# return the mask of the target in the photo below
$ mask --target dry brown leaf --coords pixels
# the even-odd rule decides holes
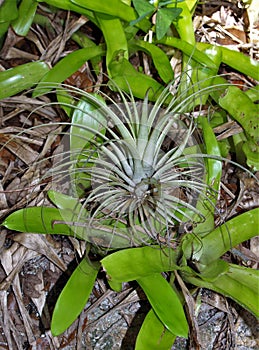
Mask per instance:
[[[0,290],[7,290],[12,282],[14,278],[19,272],[22,268],[25,262],[33,258],[38,255],[36,252],[29,250],[22,246],[21,246],[15,242],[10,248],[2,251],[1,254],[1,262],[7,276],[1,283],[0,286]]]
[[[28,312],[25,307],[23,300],[22,292],[21,289],[20,282],[18,274],[16,274],[13,281],[12,286],[15,296],[15,297],[17,301],[21,316],[23,320],[24,326],[26,331],[29,344],[35,341],[34,333],[31,327],[31,324]]]
[[[20,233],[15,235],[13,239],[29,249],[30,249],[39,253],[45,256],[64,272],[67,268],[63,261],[61,260],[56,252],[51,245],[46,239],[45,237],[40,234],[22,233]]]
[[[20,139],[13,136],[0,133],[0,144],[8,149],[15,155],[19,158],[26,164],[28,165],[33,163],[38,157],[38,153],[35,151],[21,140]]]

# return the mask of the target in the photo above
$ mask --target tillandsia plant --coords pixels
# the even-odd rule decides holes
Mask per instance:
[[[15,231],[74,236],[89,243],[85,255],[75,270],[58,298],[52,317],[51,330],[54,335],[61,334],[78,316],[84,307],[93,287],[98,271],[105,270],[110,287],[119,292],[123,282],[136,280],[146,294],[152,309],[147,315],[137,338],[135,349],[170,349],[176,336],[188,338],[189,327],[184,310],[185,302],[187,314],[191,315],[188,299],[190,295],[186,285],[208,288],[231,298],[257,316],[258,271],[231,264],[221,259],[222,255],[233,247],[257,234],[259,209],[255,209],[235,217],[215,229],[214,216],[222,169],[222,159],[218,143],[206,116],[194,119],[193,114],[197,96],[207,95],[211,88],[182,92],[180,88],[174,95],[170,92],[171,85],[158,96],[155,103],[149,104],[149,90],[143,101],[136,101],[132,94],[125,94],[116,86],[117,102],[104,93],[92,94],[66,86],[56,88],[59,96],[70,94],[73,103],[63,103],[63,108],[71,113],[71,123],[64,123],[63,141],[68,150],[54,160],[53,166],[43,179],[52,178],[52,189],[48,191],[48,198],[54,205],[30,207],[16,211],[7,217],[2,225]],[[195,134],[198,126],[202,130],[203,142]],[[100,257],[98,261],[90,261],[93,250]]]

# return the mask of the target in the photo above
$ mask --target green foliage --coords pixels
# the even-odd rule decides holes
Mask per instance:
[[[139,333],[136,341],[135,350],[149,349],[160,350],[170,350],[176,338],[176,336],[166,329],[162,322],[158,318],[153,310],[151,309],[146,316]]]
[[[172,334],[186,338],[188,337],[188,325],[183,309],[180,299],[176,292],[164,278],[161,274],[157,273],[142,278],[137,280],[137,281],[145,293],[150,303],[153,310],[157,316],[163,324]],[[172,318],[172,309],[174,315]]]
[[[39,62],[33,62],[29,63],[9,69],[0,73],[0,98],[2,99],[16,94],[23,91],[23,90],[28,89],[36,83],[49,71],[49,67],[46,63],[38,61]]]
[[[26,36],[30,28],[33,21],[34,17],[37,7],[37,1],[35,0],[22,0],[22,1],[19,7],[18,13],[18,17],[12,22],[12,26],[17,35],[24,36]]]
[[[83,258],[80,263],[74,271],[61,293],[55,306],[52,318],[51,331],[53,335],[58,335],[64,332],[74,321],[78,317],[82,310],[84,308],[92,290],[99,268],[99,264],[88,261],[87,258]],[[69,304],[69,313],[67,308]]]
[[[156,14],[156,29],[155,27],[156,34],[158,41],[164,37],[173,21],[177,19],[183,10],[175,5],[174,9],[166,6],[172,4],[172,1],[156,1],[150,2],[147,0],[133,0],[134,6],[139,16],[140,17],[130,23],[131,25],[135,25],[145,17],[150,17]]]
[[[18,210],[7,217],[2,224],[11,230],[34,233],[70,235],[85,240],[101,254],[100,262],[93,264],[86,255],[68,281],[57,302],[53,315],[51,329],[54,335],[62,333],[77,317],[83,309],[91,291],[99,268],[105,269],[111,287],[119,291],[122,282],[136,280],[144,290],[152,308],[146,317],[137,339],[136,350],[155,349],[169,349],[177,336],[188,337],[188,326],[182,304],[183,292],[162,276],[162,272],[173,274],[176,270],[185,283],[211,289],[233,299],[258,317],[258,271],[230,264],[221,259],[222,255],[233,247],[257,234],[259,211],[255,209],[234,218],[214,229],[214,216],[222,169],[221,149],[228,150],[225,143],[220,145],[213,132],[213,123],[220,125],[226,121],[226,113],[242,126],[241,145],[233,137],[234,153],[239,146],[251,170],[258,170],[258,119],[257,112],[258,88],[244,92],[216,76],[221,62],[257,80],[259,64],[243,54],[208,44],[195,42],[191,16],[198,1],[157,1],[152,3],[146,0],[129,2],[118,0],[103,1],[87,0],[45,0],[51,12],[58,8],[74,11],[85,16],[101,30],[105,44],[98,45],[79,31],[72,37],[82,47],[63,58],[51,68],[44,62],[33,62],[0,72],[0,98],[10,97],[39,83],[33,93],[34,98],[55,89],[57,100],[71,119],[69,134],[70,147],[68,172],[72,181],[71,192],[67,195],[50,190],[47,194],[55,207],[34,207]],[[113,102],[108,95],[93,95],[58,85],[77,71],[86,61],[91,61],[96,69],[105,55],[110,90],[116,90],[122,102],[111,109],[104,101]],[[33,0],[22,0],[17,8],[17,1],[5,1],[0,9],[0,33],[2,42],[9,25],[20,35],[26,35],[35,17],[37,3]],[[183,128],[178,116],[182,113],[190,113],[201,104],[217,104],[217,116],[199,116],[197,123],[203,134],[204,144],[201,151],[197,145],[188,144],[194,127],[193,121],[189,119],[189,128]],[[172,95],[164,84],[170,84],[174,76],[169,60],[173,57],[171,47],[183,53],[183,75],[177,91]],[[129,58],[143,50],[150,58],[156,70],[155,77],[147,76],[133,66]],[[174,122],[185,135],[173,149],[162,152],[162,145]],[[195,192],[196,203],[188,203],[167,191],[173,187]],[[175,238],[177,227],[189,221],[195,225],[192,232]],[[204,163],[206,176],[202,173],[200,177],[193,171]],[[154,33],[151,43],[144,39],[151,27]],[[86,189],[92,191],[85,201],[80,200]],[[140,110],[134,97],[143,99]],[[171,34],[170,26],[178,32],[178,38]],[[163,114],[159,113],[162,106],[166,108]],[[58,166],[53,172],[59,174]],[[154,13],[157,21],[153,24]],[[94,209],[89,209],[94,201]],[[155,104],[150,108],[149,101]],[[172,169],[179,169],[173,174]]]

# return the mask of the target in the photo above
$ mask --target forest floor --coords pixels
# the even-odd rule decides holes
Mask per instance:
[[[57,337],[52,336],[49,329],[52,311],[57,297],[61,289],[85,248],[85,243],[72,238],[57,236],[15,233],[0,226],[0,252],[1,256],[0,273],[0,349],[18,350],[69,349],[107,349],[134,349],[134,342],[140,325],[150,306],[137,284],[125,284],[123,292],[119,293],[110,290],[104,276],[100,273],[91,297],[80,316],[65,333]],[[29,94],[21,94],[0,101],[0,222],[12,211],[31,205],[40,205],[44,202],[48,184],[39,184],[31,191],[31,183],[37,181],[51,165],[48,156],[61,152],[60,137],[54,135],[53,131],[58,129],[55,123],[66,120],[64,113],[55,106],[41,107],[49,100],[32,98]],[[201,304],[197,317],[200,333],[201,349],[229,349],[250,350],[259,348],[257,322],[251,315],[233,302],[215,293],[205,290],[197,290],[195,297]],[[214,43],[243,52],[255,59],[259,59],[259,23],[255,21],[239,1],[208,1],[198,7],[193,21],[197,41]],[[26,38],[19,37],[9,28],[0,56],[0,69],[6,69],[39,59],[43,56],[53,55],[53,45],[63,47],[55,58],[55,62],[79,46],[68,36],[62,35],[64,28],[60,23],[63,18],[67,28],[79,19],[73,12],[69,16],[62,10],[51,16],[52,30],[48,31],[38,25],[34,25]],[[228,187],[224,201],[229,201],[229,196],[235,198],[235,210],[240,211],[256,207],[259,203],[259,188],[248,178],[233,178],[232,169],[226,163],[223,173]],[[67,83],[83,89],[90,89],[95,82],[87,64],[83,68],[68,79]],[[256,268],[258,264],[258,239],[255,238],[238,248],[247,257],[249,266]],[[230,73],[231,82],[251,86],[256,83],[235,71],[230,71],[228,67],[222,65],[221,74]],[[178,338],[173,349],[190,349],[189,342]],[[82,29],[91,36],[99,35],[86,20]],[[43,129],[29,129],[34,125],[49,124]],[[229,254],[232,261],[244,262],[239,257]],[[41,3],[38,11],[50,17]],[[34,167],[35,159],[42,159],[41,166]],[[15,137],[21,130],[25,131],[20,138]]]

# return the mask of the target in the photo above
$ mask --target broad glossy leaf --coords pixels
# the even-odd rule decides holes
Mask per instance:
[[[192,19],[192,15],[189,8],[187,4],[190,1],[183,1],[177,3],[177,8],[182,10],[181,15],[180,17],[174,20],[174,24],[176,28],[181,39],[193,45],[195,45],[195,37]],[[167,7],[175,8],[175,4],[172,4]]]
[[[163,324],[158,318],[152,309],[151,309],[146,316],[137,337],[135,348],[135,350],[170,350],[176,338],[176,336],[166,329]]]
[[[85,189],[87,189],[91,184],[90,176],[87,172],[87,167],[92,167],[98,154],[91,142],[95,140],[100,146],[103,141],[99,134],[105,134],[107,121],[106,119],[100,111],[100,105],[96,106],[88,101],[81,99],[78,103],[73,112],[70,131],[70,146],[71,160],[77,161],[73,166],[73,170],[71,173],[71,178],[73,179],[74,189],[79,196],[83,195]],[[101,103],[105,104],[104,100],[100,96],[96,95],[96,99],[100,100],[99,104]],[[80,167],[80,171],[75,169]],[[85,169],[85,171],[81,170]]]
[[[259,171],[259,145],[256,143],[251,141],[247,141],[243,146],[242,149],[246,157],[246,162],[249,167],[254,171]]]
[[[24,90],[28,89],[38,82],[49,70],[49,68],[47,64],[43,62],[37,61],[38,62],[33,62],[21,65],[14,68],[9,69],[0,73],[0,99],[12,96]]]
[[[198,260],[201,264],[205,265],[209,264],[220,257],[226,252],[232,248],[245,241],[257,235],[258,234],[259,220],[259,208],[256,208],[231,219],[202,238],[202,253]],[[193,257],[195,258],[195,253]]]
[[[164,37],[163,39],[156,41],[156,43],[160,43],[166,45],[174,47],[180,50],[188,56],[195,60],[202,65],[208,69],[217,69],[217,67],[215,63],[203,52],[197,49],[196,46],[191,44],[184,40],[174,37]]]
[[[206,187],[205,192],[200,197],[197,204],[197,208],[204,216],[205,220],[197,225],[198,226],[194,228],[193,232],[200,235],[204,233],[208,233],[214,229],[214,212],[220,186],[220,182],[222,171],[222,162],[216,159],[210,158],[205,158],[206,174],[206,183],[209,187],[209,191]],[[221,157],[221,153],[219,145],[215,135],[208,121],[205,117],[200,117],[199,119],[201,123],[204,142],[205,144],[205,151],[208,156],[213,155],[211,156]]]
[[[206,153],[208,156],[213,155],[211,156],[221,157],[220,149],[214,133],[207,119],[202,117],[201,121],[204,141],[205,143]],[[207,161],[207,172],[206,177],[207,175],[206,183],[217,192],[219,191],[221,175],[222,175],[222,162],[218,160],[208,158]]]
[[[69,54],[55,65],[44,77],[37,86],[34,91],[33,96],[37,96],[48,92],[58,85],[57,84],[62,82],[70,76],[75,72],[87,61],[97,56],[106,54],[102,47],[96,46],[97,47],[86,48],[77,50]]]
[[[9,22],[4,22],[0,23],[0,47],[2,47],[5,37],[6,36],[4,36],[7,31],[9,27]]]
[[[56,91],[56,95],[58,103],[59,101],[59,106],[65,111],[68,117],[71,117],[74,109],[73,104],[74,104],[74,100],[72,96],[64,89],[62,87],[57,90]]]
[[[147,247],[136,248],[132,248],[116,252],[105,257],[101,262],[107,274],[111,280],[115,280],[122,283],[123,282],[135,280],[154,273],[159,272],[167,271],[177,269],[176,259],[177,255],[173,249],[166,248],[162,250],[160,246],[145,246]],[[120,267],[118,270],[118,265]]]
[[[131,49],[138,50],[142,50],[148,54],[151,55],[153,62],[157,70],[159,75],[164,82],[166,83],[170,83],[174,78],[174,73],[168,58],[166,54],[157,46],[148,42],[140,40],[133,40],[129,42],[129,46]]]
[[[107,49],[106,56],[106,62],[108,73],[112,78],[112,73],[110,70],[110,64],[119,51],[126,60],[129,57],[128,52],[128,45],[125,33],[120,19],[111,17],[108,17],[101,14],[97,14],[96,17],[104,36]]]
[[[259,61],[252,58],[240,52],[234,51],[223,46],[221,47],[222,53],[222,61],[226,64],[240,72],[253,78],[256,80],[259,80]]]
[[[73,233],[67,225],[63,224],[56,225],[52,222],[59,221],[64,221],[63,217],[60,210],[55,208],[39,207],[31,207],[29,208],[21,209],[16,211],[8,216],[4,221],[4,222],[1,224],[9,229],[22,232],[35,233],[50,234],[54,234],[73,235]],[[66,213],[71,216],[71,210]]]
[[[215,67],[213,68],[207,68],[202,65],[198,62],[193,60],[192,63],[192,67],[193,69],[191,78],[193,86],[191,88],[190,94],[196,92],[196,99],[195,106],[205,105],[209,96],[209,92],[214,84],[214,79],[218,72],[220,65],[222,62],[222,52],[220,46],[213,46],[206,48],[200,49],[213,63],[214,61]],[[199,91],[203,91],[200,94]]]
[[[90,262],[87,258],[84,258],[74,271],[59,296],[55,306],[52,318],[51,325],[51,331],[54,336],[56,336],[62,333],[74,322],[81,312],[85,306],[88,299],[93,288],[95,281],[99,268],[99,264]]]
[[[216,280],[219,276],[225,274],[228,270],[229,272],[229,265],[226,261],[219,259],[213,261],[209,264],[204,267],[200,275],[203,280],[212,282]]]
[[[167,281],[163,278],[161,274],[157,273],[142,278],[137,280],[137,281],[145,293],[153,309],[157,316],[167,329],[175,335],[180,336],[186,338],[188,337],[188,324],[184,313],[183,308],[178,296],[174,290]]]
[[[17,1],[12,1],[5,0],[0,6],[0,23],[10,22],[11,21],[18,17],[18,14]]]
[[[100,107],[93,104],[83,99],[81,99],[77,104],[74,110],[72,117],[70,132],[70,149],[72,156],[76,150],[82,151],[86,147],[87,143],[89,146],[89,140],[93,139],[96,135],[96,132],[103,134],[105,133],[107,123],[106,119],[100,111]],[[100,100],[101,103],[105,104],[104,100],[100,96],[96,95],[96,98]]]
[[[236,86],[230,86],[226,88],[226,89],[219,99],[219,105],[230,113],[233,118],[243,127],[246,132],[255,142],[259,142],[259,128],[258,109],[258,105],[253,103],[247,95]],[[232,102],[235,101],[235,103]]]
[[[181,40],[192,45],[192,46],[196,46],[195,34],[193,26],[192,15],[188,6],[189,1],[178,2],[177,5],[178,8],[182,9],[181,16],[174,20],[173,23],[178,33]],[[190,75],[193,76],[193,74],[196,70],[196,64],[193,60],[193,54],[188,55],[183,50],[182,65],[182,71],[188,73],[183,75],[181,82],[180,91],[185,92],[191,85],[189,77]],[[167,7],[175,7],[175,3],[173,3]]]
[[[147,237],[142,232],[138,232],[138,236],[135,241],[126,224],[125,224],[116,220],[107,219],[99,222],[98,226],[89,228],[86,224],[86,217],[89,217],[87,212],[78,199],[52,190],[47,192],[49,199],[59,208],[63,218],[63,220],[70,221],[72,220],[79,221],[79,224],[85,223],[85,225],[76,227],[71,224],[71,228],[75,232],[77,237],[85,239],[92,243],[98,244],[98,239],[100,247],[102,240],[109,241],[104,246],[112,248],[124,248],[139,245],[138,239],[142,240],[141,242],[147,241]]]
[[[71,210],[75,213],[78,214],[79,214],[80,210],[82,210],[82,205],[79,201],[78,198],[75,198],[64,194],[53,190],[49,190],[47,194],[52,203],[60,209]]]
[[[70,0],[36,0],[39,2],[43,2],[55,7],[66,10],[70,10],[86,16],[90,20],[94,22],[94,16],[93,12],[86,9],[85,8],[72,3]]]
[[[71,38],[79,45],[81,46],[79,47],[86,48],[95,47],[96,45],[92,40],[87,37],[87,35],[79,30],[73,34]],[[101,56],[96,56],[90,60],[93,68],[93,70],[97,76],[100,72],[100,68],[99,64],[101,61]]]
[[[229,264],[229,269],[227,273],[219,276],[215,281],[211,282],[205,281],[198,278],[188,276],[184,276],[184,279],[188,282],[199,287],[201,287],[213,290],[230,298],[234,300],[252,313],[257,317],[259,317],[258,298],[259,272],[258,270],[243,267],[231,264]]]
[[[244,54],[240,52],[228,49],[228,48],[221,46],[220,49],[222,53],[222,62],[223,62],[229,66],[242,73],[251,77],[256,80],[259,80],[259,62]],[[197,42],[197,48],[202,50],[205,48],[211,48],[214,46],[213,45],[205,43]]]
[[[251,100],[251,101],[255,102],[259,100],[259,85],[257,85],[245,91],[245,93]]]
[[[133,7],[129,6],[125,1],[117,0],[109,0],[108,2],[105,0],[98,1],[94,0],[71,0],[71,3],[77,4],[82,7],[80,9],[85,9],[93,11],[95,15],[100,14],[107,15],[111,18],[118,19],[128,22],[135,21],[137,17]],[[136,25],[140,28],[145,32],[147,32],[151,25],[149,21],[144,18]]]
[[[110,66],[110,70],[112,77],[112,79],[118,87],[124,91],[128,92],[131,90],[132,94],[136,97],[143,99],[145,98],[147,91],[150,91],[149,98],[150,101],[155,101],[159,95],[163,90],[163,86],[155,80],[148,76],[144,74],[137,72],[133,66],[132,66],[128,60],[122,58],[122,60],[113,60]]]
[[[30,207],[28,208],[19,210],[9,215],[4,221],[2,225],[12,230],[31,233],[54,234],[58,234],[70,236],[74,236],[93,244],[111,249],[126,248],[139,244],[140,243],[134,241],[134,239],[129,232],[127,228],[116,227],[116,231],[110,224],[100,224],[97,226],[89,228],[89,227],[80,213],[80,220],[78,220],[78,207],[73,210],[64,210],[55,208],[41,207]]]
[[[12,22],[12,26],[17,35],[24,36],[26,36],[30,28],[34,18],[35,13],[37,8],[37,4],[38,4],[36,0],[22,0],[22,1],[19,7],[18,18],[14,21]]]
[[[136,17],[133,8],[127,5],[120,0],[108,0],[110,1],[102,0],[97,1],[95,0],[71,0],[71,2],[84,8],[88,9],[92,11],[109,15],[115,17],[123,19],[126,21],[130,21],[135,19]]]
[[[219,277],[216,281],[212,282],[213,287],[218,289],[217,290],[221,293],[233,299],[238,303],[253,313],[257,317],[259,317],[258,298],[259,275],[259,271],[257,270],[246,268],[239,266],[231,265],[228,273]]]

